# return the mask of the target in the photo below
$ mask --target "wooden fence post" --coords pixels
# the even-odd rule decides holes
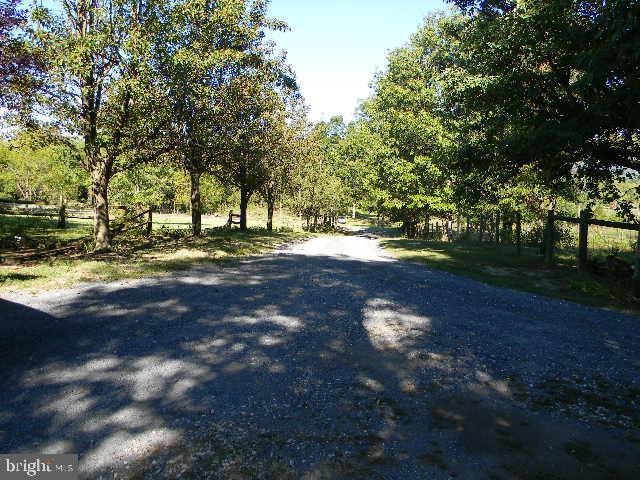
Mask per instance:
[[[495,235],[496,246],[500,244],[500,231],[501,213],[498,211],[496,214]]]
[[[579,235],[578,263],[579,269],[584,269],[587,267],[588,255],[588,240],[589,220],[591,216],[591,212],[587,209],[585,209],[580,212]]]
[[[633,294],[636,298],[640,298],[640,232],[639,230],[636,246],[634,260],[633,288]]]
[[[548,213],[547,222],[545,230],[546,235],[545,237],[545,241],[544,260],[547,265],[551,265],[553,262],[554,253],[555,233],[555,214],[554,210],[549,210]]]
[[[148,215],[146,227],[146,235],[149,236],[152,234],[153,228],[153,209],[154,208],[150,207],[148,213]]]
[[[516,217],[516,240],[517,254],[521,256],[522,250],[522,216],[520,211],[517,211],[515,215]]]

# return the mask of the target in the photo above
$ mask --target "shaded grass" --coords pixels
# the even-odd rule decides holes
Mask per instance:
[[[63,229],[58,228],[56,218],[37,216],[29,216],[7,215],[0,214],[0,239],[7,240],[34,247],[54,245],[58,243],[78,239],[90,235],[92,231],[92,221],[89,219],[67,219],[67,228]],[[16,240],[15,237],[21,237],[21,240]]]
[[[496,246],[492,244],[467,242],[452,243],[392,238],[382,241],[382,246],[399,259],[419,262],[436,269],[466,276],[493,285],[510,288],[595,306],[635,313],[640,313],[640,302],[632,297],[630,280],[592,274],[577,270],[574,251],[569,250],[558,250],[556,264],[550,268],[544,264],[542,257],[535,248],[524,248],[522,255],[518,256],[514,246],[506,245]]]
[[[140,278],[182,270],[198,264],[245,256],[263,254],[286,242],[308,238],[308,234],[298,232],[282,233],[255,229],[245,233],[236,230],[212,229],[200,238],[188,237],[185,231],[162,231],[149,238],[138,236],[131,236],[118,239],[113,252],[106,254],[86,254],[71,258],[50,259],[30,265],[16,266],[0,266],[0,291],[19,290],[35,291],[49,289],[69,287],[82,282],[101,281],[111,281]]]

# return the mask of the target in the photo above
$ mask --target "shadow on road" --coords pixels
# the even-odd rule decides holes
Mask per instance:
[[[94,286],[45,313],[1,300],[3,338],[0,357],[3,367],[0,400],[0,452],[80,453],[84,476],[92,478],[116,468],[142,478],[203,478],[204,472],[218,478],[450,478],[629,478],[640,468],[638,443],[631,442],[640,420],[637,403],[630,403],[637,380],[638,339],[631,318],[608,313],[608,326],[594,319],[594,310],[505,291],[404,263],[354,261],[347,258],[280,255],[249,259],[219,267],[201,267],[174,276],[136,282],[129,286]],[[559,396],[576,381],[603,382],[601,390]],[[545,388],[552,379],[561,385]]]

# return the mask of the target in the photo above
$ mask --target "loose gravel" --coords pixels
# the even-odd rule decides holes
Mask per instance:
[[[94,284],[35,295],[5,295],[0,301],[0,358],[3,374],[0,386],[0,452],[80,453],[83,478],[216,478],[555,479],[635,479],[640,471],[640,338],[636,317],[499,288],[390,258],[372,236],[321,236],[270,255],[215,265],[205,265],[172,275],[110,284]]]

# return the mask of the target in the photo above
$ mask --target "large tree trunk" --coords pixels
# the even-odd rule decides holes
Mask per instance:
[[[60,198],[59,208],[58,215],[58,228],[65,229],[66,227],[66,201],[63,195],[61,195]]]
[[[195,236],[200,236],[202,231],[202,225],[201,221],[202,213],[201,197],[200,192],[200,183],[201,173],[197,171],[190,172],[191,188],[191,205],[192,227],[192,234]]]
[[[94,203],[94,242],[96,251],[108,251],[111,247],[111,237],[109,227],[108,190],[108,184],[109,176],[105,168],[95,168],[92,177],[92,192]]]
[[[273,195],[269,194],[267,196],[267,231],[271,232],[272,230],[273,232],[273,222],[275,203],[275,199]]]
[[[243,186],[241,189],[240,214],[240,231],[247,231],[247,213],[249,201],[252,193],[245,188]]]

